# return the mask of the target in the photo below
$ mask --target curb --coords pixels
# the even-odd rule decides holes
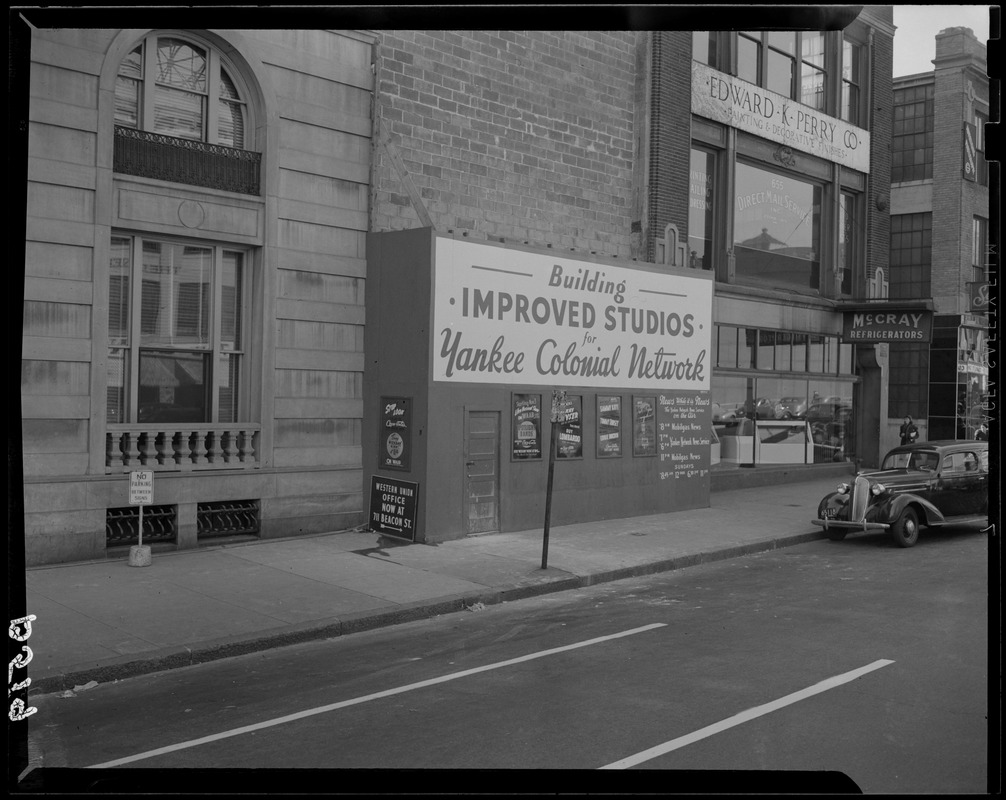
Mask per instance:
[[[684,569],[826,538],[823,530],[786,536],[579,576],[559,576],[534,584],[517,584],[420,601],[374,612],[363,611],[328,620],[304,623],[250,636],[237,636],[189,647],[166,648],[141,658],[129,657],[122,660],[32,680],[28,695],[40,695],[69,690],[92,681],[106,683],[287,646],[337,637],[468,610],[477,604],[494,605],[631,578]]]

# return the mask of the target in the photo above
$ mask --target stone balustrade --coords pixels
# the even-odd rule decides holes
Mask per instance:
[[[181,424],[170,426],[158,425],[155,429],[148,425],[108,424],[106,435],[106,471],[111,473],[132,471],[141,468],[157,471],[183,471],[257,468],[260,464],[259,459],[260,424]]]

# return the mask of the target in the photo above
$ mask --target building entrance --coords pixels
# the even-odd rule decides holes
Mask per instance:
[[[465,475],[464,514],[467,535],[499,531],[499,443],[500,413],[496,411],[474,411],[465,409]]]

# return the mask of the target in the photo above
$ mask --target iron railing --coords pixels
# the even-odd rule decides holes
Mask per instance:
[[[260,179],[261,153],[128,128],[115,125],[114,172],[252,195],[260,196]]]

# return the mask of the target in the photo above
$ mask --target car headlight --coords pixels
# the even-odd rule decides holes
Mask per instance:
[[[840,494],[845,494],[849,493],[850,489],[850,485],[847,483],[842,483],[837,487],[836,491]]]
[[[885,492],[886,492],[886,488],[881,484],[877,483],[872,486],[870,490],[872,495],[877,496]]]

